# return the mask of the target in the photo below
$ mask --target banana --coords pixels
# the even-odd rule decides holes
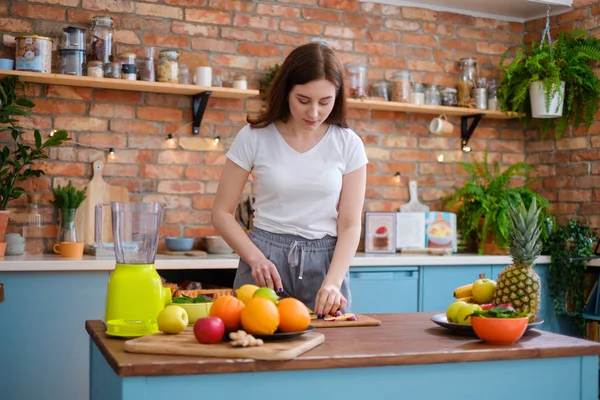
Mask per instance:
[[[456,298],[469,297],[473,295],[472,290],[473,284],[471,283],[469,284],[463,285],[455,289],[453,295]]]
[[[469,296],[465,297],[457,298],[456,301],[465,301],[463,302],[474,304],[475,302],[473,297],[472,296]]]

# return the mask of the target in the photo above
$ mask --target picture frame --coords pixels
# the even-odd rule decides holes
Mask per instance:
[[[365,233],[364,237],[365,243],[365,253],[396,253],[396,212],[365,212]]]

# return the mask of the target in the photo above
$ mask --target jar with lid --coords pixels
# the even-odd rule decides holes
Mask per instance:
[[[445,87],[440,90],[442,97],[442,105],[447,106],[455,107],[458,106],[457,89],[456,87]]]
[[[101,61],[95,60],[97,61],[92,61],[88,62],[87,71],[87,76],[91,77],[102,78],[104,77],[104,72],[103,65],[102,61]]]
[[[121,67],[121,78],[128,80],[137,80],[136,67],[136,55],[133,53],[123,53],[119,56]]]
[[[488,86],[488,109],[491,110],[500,110],[500,106],[497,95],[498,89],[499,88],[495,85],[491,86]]]
[[[442,103],[441,93],[440,93],[438,85],[431,84],[433,85],[428,85],[425,90],[425,104],[428,105],[441,105]]]
[[[425,89],[423,84],[421,83],[414,83],[412,86],[410,101],[411,104],[418,105],[423,105],[425,102]]]
[[[475,108],[475,100],[472,93],[473,89],[476,87],[477,79],[477,61],[473,58],[464,58],[460,60],[460,72],[461,72],[458,84],[458,105],[462,107]]]
[[[391,80],[393,83],[392,101],[397,102],[410,103],[411,86],[412,80],[411,73],[408,71],[397,71],[392,74]]]
[[[181,84],[190,84],[190,71],[189,67],[185,64],[179,64],[179,73],[178,82]]]
[[[90,31],[91,50],[90,59],[93,60],[101,61],[105,64],[112,60],[113,37],[114,25],[112,18],[108,16],[97,16],[92,18],[92,25]]]
[[[239,74],[235,74],[233,78],[233,82],[232,86],[236,89],[247,90],[248,87],[247,80],[246,76],[242,74],[238,73]]]
[[[393,88],[393,83],[385,80],[381,80],[372,84],[372,96],[377,98],[381,98],[387,101],[391,101],[391,95]]]
[[[178,62],[179,56],[179,52],[175,50],[161,50],[159,53],[159,57],[157,65],[157,71],[156,76],[158,82],[173,83],[178,83],[179,79],[179,66]]]
[[[367,73],[367,68],[365,64],[359,63],[349,63],[345,66],[349,75],[349,93],[350,97],[355,98],[361,98],[366,96],[367,88],[367,81],[366,77]]]
[[[110,62],[105,64],[104,67],[104,77],[107,78],[113,78],[120,79],[121,77],[121,66],[119,62],[118,61],[116,62]]]

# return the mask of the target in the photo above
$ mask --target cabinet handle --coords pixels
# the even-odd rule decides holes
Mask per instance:
[[[0,302],[3,302],[4,300],[4,284],[2,283],[0,283]]]
[[[412,278],[415,274],[416,271],[403,271],[393,272],[351,272],[350,277],[355,279],[370,280],[395,280]]]

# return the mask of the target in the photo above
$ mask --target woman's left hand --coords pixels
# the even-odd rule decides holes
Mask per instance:
[[[314,312],[316,313],[319,318],[329,315],[333,315],[336,311],[344,309],[347,304],[347,300],[341,293],[339,288],[334,285],[323,285],[317,293]]]

